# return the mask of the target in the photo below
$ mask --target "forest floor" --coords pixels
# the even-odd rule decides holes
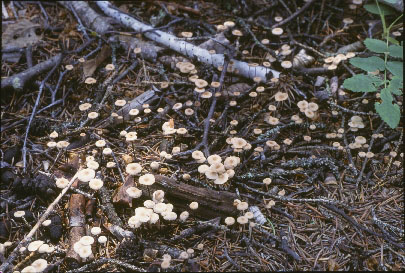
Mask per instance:
[[[293,0],[263,1],[159,1],[113,2],[114,11],[156,28],[149,31],[134,30],[105,14],[100,3],[12,1],[3,1],[2,48],[0,207],[0,272],[31,272],[206,271],[405,270],[403,159],[403,120],[393,130],[375,113],[374,104],[379,101],[379,92],[353,92],[342,87],[344,80],[361,71],[350,64],[350,58],[372,56],[363,44],[365,38],[381,38],[382,28],[380,17],[365,10],[362,1],[305,1]],[[205,63],[190,54],[190,44],[209,51],[213,58]],[[164,37],[163,32],[178,36],[167,45],[149,40],[153,36]],[[402,42],[403,26],[401,20],[392,29],[392,37]],[[393,10],[385,19],[391,24],[400,13]],[[394,100],[402,107],[403,95],[395,95]],[[176,51],[176,44],[189,42]],[[216,56],[224,62],[215,66]]]

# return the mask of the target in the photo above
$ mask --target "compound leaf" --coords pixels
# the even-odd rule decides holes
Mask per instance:
[[[364,41],[364,43],[369,50],[376,53],[383,53],[388,51],[387,44],[383,41],[382,40],[366,38]]]
[[[403,79],[403,64],[402,62],[390,61],[391,62],[387,62],[387,69],[395,76],[400,77],[398,78]]]
[[[368,4],[364,5],[364,7],[368,12],[379,15],[380,13],[378,8],[376,4]],[[385,15],[389,15],[394,14],[394,10],[391,8],[387,6],[380,3],[379,5],[380,9],[384,16]]]
[[[392,102],[390,101],[383,100],[382,103],[375,102],[375,108],[377,112],[380,116],[384,122],[385,122],[393,129],[397,127],[399,123],[400,119],[400,109],[398,105],[396,104],[392,104]]]
[[[403,59],[403,46],[395,45],[391,45],[388,47],[389,53],[389,55],[395,57]]]
[[[364,70],[368,72],[372,72],[377,70],[377,69],[381,71],[385,70],[385,65],[384,60],[378,57],[375,56],[364,58],[355,57],[350,59],[350,63],[355,66]]]
[[[392,44],[399,45],[400,43],[395,39],[389,36],[388,38],[387,36],[388,41],[392,43]]]
[[[403,87],[403,80],[400,78],[396,76],[394,76],[390,82],[388,87],[387,89],[392,93],[396,95],[401,95],[402,93],[400,89],[401,88]]]
[[[381,85],[383,82],[382,80],[375,76],[370,75],[358,74],[352,77],[345,80],[343,84],[344,88],[348,89],[355,92],[373,92],[377,91],[377,87]]]

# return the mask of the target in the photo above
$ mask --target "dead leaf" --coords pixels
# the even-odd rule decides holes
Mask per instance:
[[[84,77],[86,78],[92,76],[95,71],[99,65],[103,63],[111,54],[111,49],[108,45],[104,45],[101,49],[100,51],[95,58],[88,60],[83,64],[83,69]]]
[[[30,21],[26,19],[17,20],[16,23],[8,25],[6,29],[2,35],[2,49],[17,48],[24,48],[30,45],[34,45],[38,43],[42,38],[43,34],[37,35],[36,31],[42,27],[38,24],[35,24]],[[23,53],[17,52],[11,53],[6,53],[2,55],[2,60],[13,63],[18,62],[22,54]]]
[[[30,45],[34,45],[42,39],[42,35],[37,35],[35,31],[41,27],[39,24],[34,24],[26,19],[22,19],[15,22],[17,23],[8,25],[6,30],[2,35],[2,49],[12,48],[15,47],[22,48],[26,47]]]
[[[133,198],[129,196],[126,192],[127,189],[134,186],[134,181],[133,176],[129,175],[126,180],[124,184],[120,187],[115,195],[114,194],[113,201],[115,203],[119,203],[125,205],[129,205],[127,206],[132,207],[132,200]]]

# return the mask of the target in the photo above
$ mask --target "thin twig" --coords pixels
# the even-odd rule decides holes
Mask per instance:
[[[287,23],[292,20],[296,17],[298,16],[308,8],[315,0],[308,0],[310,1],[306,2],[304,6],[285,19],[278,23],[272,26],[272,28],[273,28],[279,27]]]
[[[23,156],[23,172],[26,173],[26,156],[27,150],[26,146],[29,132],[32,121],[36,113],[36,110],[39,105],[40,99],[46,82],[57,68],[62,61],[63,60],[63,56],[64,54],[63,53],[58,56],[60,56],[56,64],[52,69],[47,75],[41,83],[40,87],[39,88],[39,92],[34,106],[30,117],[28,123],[27,128],[25,134],[23,146],[22,150]]]

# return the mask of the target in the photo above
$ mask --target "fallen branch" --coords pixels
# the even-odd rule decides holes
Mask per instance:
[[[65,257],[65,262],[70,265],[78,265],[82,260],[79,255],[74,249],[74,244],[79,241],[81,237],[85,235],[85,226],[86,222],[85,219],[85,199],[84,195],[80,194],[72,194],[70,198],[69,205],[69,224],[70,228],[68,240],[69,240],[69,247]]]
[[[61,53],[55,56],[24,71],[15,75],[9,77],[1,81],[1,90],[8,89],[12,88],[17,91],[22,91],[26,85],[29,80],[30,82],[33,78],[50,69],[53,67],[55,67],[61,57]]]
[[[86,26],[91,29],[94,29],[97,33],[101,34],[105,34],[105,33],[113,28],[109,22],[107,21],[105,17],[98,14],[92,9],[86,1],[58,1],[58,3],[62,5],[66,8],[70,7],[74,9],[84,24]]]
[[[154,191],[159,189],[165,191],[165,196],[179,211],[183,210],[187,210],[189,204],[194,201],[199,203],[199,206],[197,210],[190,212],[199,218],[210,219],[220,216],[225,217],[235,215],[237,214],[237,210],[233,205],[233,201],[237,198],[236,194],[225,191],[218,191],[210,189],[198,187],[179,182],[171,178],[159,175],[155,175],[156,183],[150,186],[149,185],[149,190],[144,186],[140,186],[144,193],[151,195]]]
[[[156,31],[143,33],[147,38],[166,46],[178,52],[196,60],[216,67],[222,66],[225,58],[223,54],[211,54],[206,50],[187,42],[178,40],[176,36],[157,30]],[[263,66],[252,67],[248,65],[248,63],[232,59],[231,61],[232,65],[230,68],[236,74],[252,79],[255,77],[260,77],[264,82],[267,78],[271,78],[273,77],[278,78],[280,73],[279,72]],[[96,4],[102,9],[104,13],[110,16],[120,22],[124,25],[137,31],[142,32],[146,30],[152,29],[152,27],[144,24],[125,14],[117,9],[112,8],[110,3],[107,1],[100,1]]]

